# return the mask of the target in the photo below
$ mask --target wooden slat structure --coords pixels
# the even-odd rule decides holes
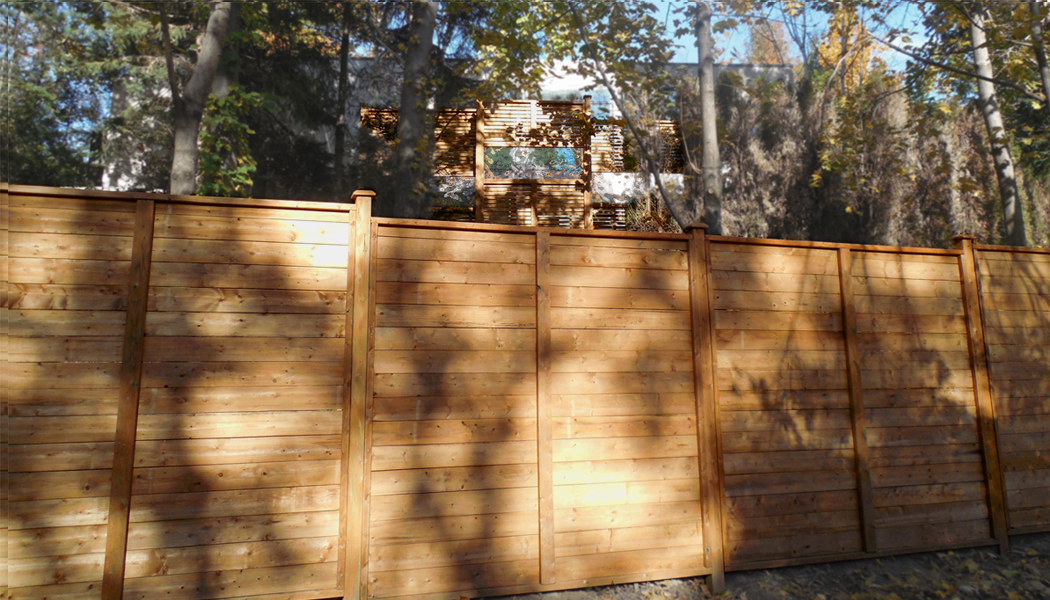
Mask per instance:
[[[446,598],[537,592],[664,578],[710,575],[717,590],[726,571],[984,545],[1007,546],[1009,534],[1049,531],[1050,253],[975,245],[968,237],[955,250],[893,248],[687,235],[649,234],[370,218],[371,191],[342,204],[106,193],[4,185],[0,191],[3,285],[0,555],[7,558],[5,598]]]

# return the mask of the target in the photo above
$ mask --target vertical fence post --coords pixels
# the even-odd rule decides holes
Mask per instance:
[[[848,248],[838,248],[838,261],[842,310],[842,319],[847,370],[847,377],[854,447],[856,478],[862,535],[865,552],[877,552],[873,491],[871,482],[869,449],[866,434],[866,424],[862,385],[859,366],[860,357],[857,345],[856,320],[852,271],[852,251]]]
[[[709,259],[705,232],[706,226],[701,224],[687,229],[691,236],[689,240],[690,307],[692,328],[694,385],[697,408],[697,427],[702,513],[703,539],[705,547],[705,563],[711,570],[711,592],[720,594],[724,589],[724,569],[722,495],[719,475],[721,459],[717,398],[713,307],[710,300],[708,275]]]
[[[988,371],[987,353],[981,309],[979,283],[977,279],[977,260],[973,245],[975,237],[967,235],[953,237],[953,241],[963,253],[960,258],[963,300],[967,324],[968,342],[976,397],[978,429],[988,494],[989,509],[993,535],[1000,547],[1000,552],[1005,553],[1009,551],[1008,525],[1002,472],[1000,464],[998,442],[995,426],[995,412]]]
[[[536,358],[537,368],[537,424],[539,516],[540,558],[540,584],[555,584],[555,549],[553,471],[553,414],[551,380],[551,314],[550,233],[539,231],[536,235],[536,262],[537,284],[536,288],[537,324]]]
[[[128,531],[133,478],[134,459],[144,350],[145,329],[154,231],[155,205],[153,200],[137,200],[127,309],[120,372],[117,421],[114,442],[114,451],[110,485],[110,496],[105,555],[101,593],[102,600],[119,600],[123,595]]]
[[[476,103],[475,126],[475,154],[474,167],[475,189],[474,207],[475,211],[475,222],[484,222],[485,174],[485,135],[484,131],[485,125],[484,103],[478,99]]]
[[[365,486],[367,450],[370,441],[367,437],[367,396],[370,312],[370,288],[372,253],[371,203],[375,193],[359,190],[352,195],[357,208],[354,224],[350,229],[353,235],[348,244],[349,249],[347,311],[345,338],[343,391],[343,460],[342,487],[345,493],[341,501],[341,513],[345,513],[345,521],[341,522],[341,545],[346,544],[342,562],[344,598],[358,600],[365,582],[363,571],[366,559],[367,511],[365,507]]]

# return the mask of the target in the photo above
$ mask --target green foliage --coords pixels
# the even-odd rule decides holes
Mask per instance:
[[[202,181],[197,190],[198,194],[212,196],[233,196],[246,197],[251,195],[253,182],[252,176],[258,168],[248,138],[255,133],[245,121],[251,111],[273,100],[260,93],[245,91],[240,85],[232,84],[226,97],[211,96],[207,102],[200,135],[200,147],[199,170]]]

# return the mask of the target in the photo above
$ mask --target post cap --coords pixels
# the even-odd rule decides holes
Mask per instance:
[[[369,190],[355,190],[351,195],[351,202],[359,198],[367,197],[368,198],[375,198],[377,194],[375,191]]]
[[[683,231],[687,233],[697,229],[701,230],[705,230],[709,227],[704,223],[700,222],[698,223],[693,223],[688,225],[683,228]]]
[[[974,235],[966,233],[962,233],[952,237],[951,240],[952,242],[957,244],[965,240],[976,241],[977,237]]]

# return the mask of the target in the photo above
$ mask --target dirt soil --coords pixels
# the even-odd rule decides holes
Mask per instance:
[[[1050,600],[1050,533],[1011,537],[1011,553],[1000,556],[996,547],[920,554],[880,559],[852,561],[760,571],[726,574],[727,591],[716,598],[733,600]],[[513,600],[709,600],[705,577],[543,594],[513,596]]]

